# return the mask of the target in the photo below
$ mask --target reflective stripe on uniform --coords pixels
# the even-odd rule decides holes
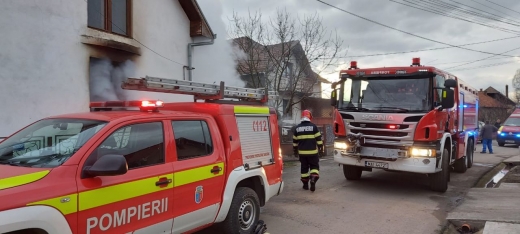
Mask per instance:
[[[243,106],[234,106],[234,113],[241,114],[269,114],[269,108],[267,107],[261,107]]]
[[[323,145],[323,141],[317,141],[318,146],[319,145]]]
[[[313,135],[300,135],[296,137],[293,136],[293,139],[299,140],[308,139],[315,139],[315,136]]]
[[[314,150],[298,150],[298,153],[304,155],[318,154],[318,150],[316,149]]]
[[[223,176],[224,170],[224,162],[214,164],[173,173],[166,174],[147,178],[91,190],[85,191],[78,194],[71,194],[34,202],[27,204],[27,206],[34,205],[47,205],[56,208],[65,215],[98,207],[148,194],[161,191],[212,178],[219,176]],[[163,187],[149,185],[157,182],[162,176],[173,181]],[[218,174],[208,173],[214,166],[222,168]],[[68,202],[63,202],[63,199],[67,199]]]
[[[319,170],[315,169],[311,169],[310,172],[310,174],[315,173],[315,174],[319,174]]]
[[[304,173],[306,174],[301,174],[301,177],[309,177],[310,175],[310,173]]]
[[[46,171],[41,171],[27,174],[0,179],[0,190],[14,187],[34,182],[43,178],[51,171],[48,170],[44,170]]]

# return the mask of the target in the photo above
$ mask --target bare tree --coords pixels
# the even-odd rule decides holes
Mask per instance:
[[[283,105],[283,100],[288,101],[282,113],[287,114],[292,110],[293,106],[316,93],[321,93],[321,90],[315,90],[314,86],[322,73],[338,65],[343,42],[334,31],[329,31],[324,25],[317,13],[300,16],[293,16],[284,9],[277,9],[276,16],[264,21],[261,12],[249,13],[246,17],[241,17],[234,13],[231,20],[232,25],[229,31],[235,45],[238,49],[234,55],[238,63],[237,69],[250,88],[262,88],[267,87],[271,90],[278,91],[280,97],[269,104],[278,109]]]

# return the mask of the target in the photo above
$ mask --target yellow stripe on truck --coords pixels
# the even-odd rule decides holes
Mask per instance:
[[[28,205],[45,205],[53,207],[57,209],[64,215],[72,214],[77,212],[77,206],[78,202],[77,200],[78,194],[71,194],[69,195],[63,196],[40,201],[27,204]]]
[[[234,106],[234,113],[239,114],[269,114],[269,108],[267,107],[261,107],[243,106]]]
[[[55,208],[59,210],[65,215],[94,208],[129,199],[158,192],[166,189],[170,189],[192,183],[224,175],[224,163],[218,163],[182,171],[143,179],[115,185],[87,191],[78,194],[74,194],[52,198],[27,204],[28,205],[47,205]],[[173,181],[163,188],[154,185],[162,176]],[[222,169],[216,174],[211,172],[214,166],[218,166]],[[62,202],[62,199],[68,199],[68,202]],[[79,209],[76,208],[79,200]]]
[[[46,171],[41,171],[17,176],[0,179],[0,190],[1,190],[18,186],[34,182],[43,178],[51,171],[47,170],[44,170]]]
[[[167,189],[173,188],[173,184],[171,182],[164,187],[155,186],[155,183],[162,177],[173,180],[174,175],[173,174],[168,174],[129,182],[82,192],[79,195],[79,211],[81,211],[109,204],[156,192]]]

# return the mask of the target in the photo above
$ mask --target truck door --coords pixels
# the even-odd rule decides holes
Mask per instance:
[[[166,153],[164,143],[169,140],[165,136],[163,126],[169,122],[153,121],[119,125],[115,127],[101,138],[83,162],[81,168],[92,166],[98,160],[107,155],[122,155],[127,159],[128,171],[125,175],[109,176],[85,177],[82,173],[77,181],[79,193],[78,199],[79,209],[78,219],[79,223],[78,227],[79,233],[85,233],[89,234],[100,233],[151,233],[170,232],[173,221],[172,217],[173,211],[173,167],[170,159],[165,157]]]
[[[180,119],[171,121],[175,142],[175,146],[177,159],[173,164],[175,173],[174,176],[174,216],[173,233],[182,233],[207,224],[213,223],[216,217],[222,201],[222,195],[225,184],[225,168],[223,143],[217,126],[214,120],[210,118],[190,118],[188,119]]]

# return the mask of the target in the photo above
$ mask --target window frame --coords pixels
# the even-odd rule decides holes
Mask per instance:
[[[176,161],[185,161],[193,159],[203,158],[211,156],[215,153],[215,142],[213,138],[211,128],[210,130],[210,125],[206,119],[202,119],[198,118],[196,119],[174,119],[170,120],[172,134],[173,136],[173,144],[175,149],[176,157]],[[204,134],[204,128],[202,124],[203,121],[206,125],[208,133],[209,140],[211,143],[211,151],[207,152],[207,154],[203,155],[194,156],[186,157],[180,157],[179,154],[177,146],[175,130],[174,129],[174,122],[184,122],[187,121],[198,122],[202,125],[200,125],[202,133]],[[207,136],[203,135],[204,143],[207,144],[206,139],[207,141]]]
[[[112,34],[128,38],[132,38],[132,31],[133,27],[132,26],[132,12],[133,14],[132,0],[126,0],[126,35],[115,32],[112,29],[112,0],[101,0],[104,4],[104,14],[105,18],[103,21],[105,29],[103,29],[91,26],[88,23],[88,1],[87,4],[87,27],[96,30],[111,34]]]
[[[160,165],[167,164],[168,160],[167,153],[168,155],[168,145],[167,140],[168,142],[167,133],[165,127],[165,121],[157,119],[158,120],[141,121],[137,122],[125,123],[118,126],[115,126],[109,130],[105,133],[103,135],[102,139],[93,146],[91,151],[86,154],[88,155],[83,163],[83,169],[87,166],[91,166],[98,160],[93,158],[96,154],[95,153],[104,142],[110,137],[117,132],[128,127],[132,127],[130,131],[129,137],[128,141],[127,146],[134,147],[130,145],[136,136],[132,136],[132,130],[133,126],[138,125],[154,123],[159,123],[161,126],[163,145],[162,147],[163,161],[162,163],[149,164],[144,166],[136,167],[130,167],[127,162],[128,167],[128,171]]]

